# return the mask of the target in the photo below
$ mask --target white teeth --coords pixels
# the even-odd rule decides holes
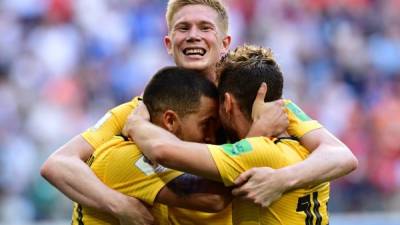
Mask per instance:
[[[205,54],[205,50],[204,49],[196,48],[192,48],[190,49],[185,49],[184,53],[187,55],[203,55]]]

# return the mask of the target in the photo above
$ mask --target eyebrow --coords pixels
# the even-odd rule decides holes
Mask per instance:
[[[184,21],[177,23],[173,26],[176,27],[182,25],[190,25],[188,22]]]
[[[201,21],[195,24],[206,25],[211,25],[212,27],[216,27],[216,24],[215,24],[211,22],[202,20],[203,21]],[[190,25],[190,23],[186,21],[182,21],[182,22],[177,23],[173,26],[176,27],[182,25]]]

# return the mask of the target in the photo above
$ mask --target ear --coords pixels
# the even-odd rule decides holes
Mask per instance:
[[[232,95],[230,93],[226,92],[224,95],[224,103],[223,101],[225,113],[227,113],[229,116],[232,112],[233,107],[233,103],[232,100],[233,102]]]
[[[169,35],[168,35],[164,37],[164,44],[167,50],[167,53],[170,55],[172,55],[173,52],[172,47],[172,43],[171,39]]]
[[[180,119],[178,115],[175,111],[171,110],[168,110],[164,112],[162,116],[162,121],[163,127],[169,131],[170,132],[176,135],[179,132],[181,124],[180,123]]]
[[[228,52],[231,42],[231,37],[230,35],[226,35],[223,39],[222,42],[223,47],[222,45],[222,47],[221,54],[224,55]]]

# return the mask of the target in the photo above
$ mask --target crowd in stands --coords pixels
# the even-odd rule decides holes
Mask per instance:
[[[44,160],[61,145],[96,122],[107,110],[140,94],[150,77],[161,67],[175,64],[167,54],[162,41],[167,30],[164,16],[167,0],[1,0],[0,8],[0,222],[49,220],[70,217],[71,203],[40,176],[39,169]],[[316,119],[349,146],[359,161],[359,168],[351,175],[333,182],[329,207],[332,212],[400,211],[400,143],[400,87],[400,0],[305,0],[301,1],[281,0],[226,0],[230,18],[230,33],[233,38],[232,48],[245,42],[272,48],[284,73],[285,81],[285,98],[291,99],[312,117]]]

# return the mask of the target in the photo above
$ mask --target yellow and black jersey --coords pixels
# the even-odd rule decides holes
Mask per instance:
[[[124,194],[138,199],[149,205],[153,205],[155,199],[160,190],[170,181],[182,174],[182,172],[172,170],[159,166],[152,166],[141,153],[133,142],[127,141],[120,137],[115,137],[96,150],[89,162],[91,168],[99,179],[111,188]],[[120,224],[112,215],[87,207],[82,207],[81,205],[75,204],[72,221],[73,225],[99,225]],[[166,207],[156,203],[156,206],[152,208],[152,212],[158,224],[168,224],[164,221],[167,219],[167,211]]]
[[[129,102],[120,105],[108,111],[96,124],[85,131],[80,135],[95,149],[96,149],[111,139],[115,136],[121,135],[122,130],[129,115],[137,106],[139,103],[139,97],[135,97]]]
[[[215,225],[232,225],[232,208],[229,204],[223,211],[216,213],[210,213],[191,210],[181,208],[173,207],[169,207],[168,210],[169,220],[171,225],[206,225],[210,224]]]
[[[88,163],[98,178],[108,186],[113,189],[122,193],[136,198],[151,206],[151,212],[155,219],[157,225],[204,225],[208,224],[225,225],[232,225],[232,220],[231,207],[228,207],[220,213],[209,213],[174,207],[169,207],[162,204],[154,203],[156,197],[159,191],[170,181],[183,174],[182,173],[159,166],[152,166],[141,153],[137,147],[133,142],[126,141],[121,137],[114,137],[99,148],[95,150],[94,155],[89,159]],[[119,224],[116,218],[109,214],[95,210],[95,209],[75,204],[73,212],[72,225],[115,225]]]
[[[134,97],[131,101],[118,106],[112,109],[108,112],[92,127],[83,132],[81,136],[95,149],[109,140],[114,136],[120,135],[128,116],[137,106],[139,102],[138,97]],[[299,138],[311,131],[323,127],[315,120],[313,120],[302,111],[296,104],[291,101],[286,99],[285,104],[287,109],[289,122],[288,133],[292,136]]]
[[[292,225],[317,224],[328,224],[328,220],[327,203],[329,199],[329,183],[324,183],[317,186],[303,189],[299,189],[286,193],[278,200],[267,208],[263,208],[255,204],[239,199],[234,199],[232,204],[233,210],[233,224],[244,225],[251,225],[255,224],[264,225],[278,225],[288,224]],[[214,145],[209,145],[209,150],[218,168],[222,180],[226,186],[231,186],[236,178],[245,171],[254,167],[261,167],[265,166],[277,169],[303,161],[310,153],[296,141],[288,139],[281,139],[271,140],[267,138],[259,137],[255,137],[242,140],[234,144],[227,144],[218,146]]]
[[[284,100],[288,115],[289,122],[289,126],[287,130],[290,136],[294,137],[299,138],[303,137],[305,134],[309,132],[323,127],[322,126],[318,121],[312,119],[305,113],[294,103],[290,100],[286,99]]]

